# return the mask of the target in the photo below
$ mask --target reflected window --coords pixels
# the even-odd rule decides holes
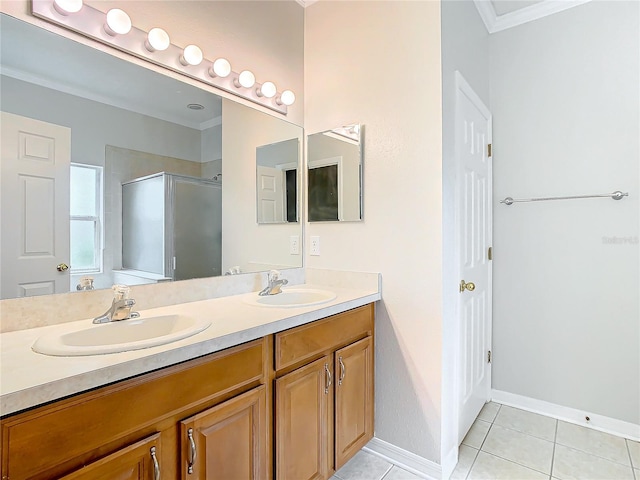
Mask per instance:
[[[102,248],[102,167],[96,166],[72,163],[70,170],[70,260],[72,273],[93,273],[100,272],[102,268],[102,260],[101,256]]]
[[[310,168],[308,172],[309,215],[309,221],[334,221],[339,219],[338,172],[338,164]]]
[[[290,169],[285,171],[286,212],[286,216],[287,222],[292,222],[294,223],[298,221],[297,210],[297,169]]]

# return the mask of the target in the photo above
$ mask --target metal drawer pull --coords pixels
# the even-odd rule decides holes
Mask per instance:
[[[193,429],[189,428],[187,432],[189,441],[189,457],[188,470],[188,474],[192,474],[194,465],[196,458],[196,447],[195,442],[193,436]]]
[[[342,356],[338,356],[340,357],[338,358],[341,370],[340,376],[339,378],[338,385],[342,385],[342,382],[345,377],[346,373],[346,368],[343,362]]]
[[[324,366],[326,374],[325,394],[328,394],[329,390],[330,385],[331,387],[332,381],[332,376],[327,364],[326,362]]]
[[[150,453],[153,464],[154,474],[154,480],[160,480],[160,468],[158,460],[156,454],[156,447],[155,446],[150,448]]]

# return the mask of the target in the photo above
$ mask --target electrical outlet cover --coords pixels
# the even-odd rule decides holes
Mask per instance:
[[[318,236],[311,236],[310,239],[310,255],[315,256],[319,256],[320,254],[320,237]]]

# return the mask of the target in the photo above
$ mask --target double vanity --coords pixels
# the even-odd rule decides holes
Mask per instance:
[[[373,437],[373,363],[374,303],[381,298],[377,281],[357,285],[297,285],[283,288],[282,294],[262,297],[254,292],[139,311],[141,317],[123,321],[120,331],[102,336],[95,332],[118,324],[93,325],[89,319],[2,334],[2,479],[45,478],[84,479],[112,478],[169,479],[327,479]],[[190,334],[186,337],[143,349],[137,342],[155,341],[167,334],[170,322],[176,322],[176,331]],[[86,350],[110,345],[126,351],[98,355]],[[49,355],[34,352],[48,340],[55,345]],[[139,322],[144,333],[130,334],[127,322]]]

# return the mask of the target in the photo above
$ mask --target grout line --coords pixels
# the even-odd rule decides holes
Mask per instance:
[[[555,428],[553,444],[553,448],[551,462],[550,478],[554,477],[553,476],[553,472],[555,463],[555,452],[557,443],[556,443],[558,428],[558,421],[556,418],[556,424]]]
[[[496,415],[494,417],[492,422],[491,423],[493,424],[497,418],[503,405],[502,404],[498,404],[499,406],[497,412],[496,410]]]
[[[573,445],[569,445],[561,443],[556,442],[557,444],[570,449],[576,451],[610,462],[615,464],[633,468],[632,462],[630,457],[630,464],[621,463],[620,461],[613,460],[610,458],[602,456],[596,453],[590,452]],[[625,442],[626,446],[626,438],[622,437],[614,436],[617,438],[622,438]],[[582,427],[585,428],[587,427]],[[600,432],[603,433],[605,432]],[[612,434],[607,434],[610,435]]]
[[[465,480],[467,480],[479,455],[480,451],[479,449],[473,449],[476,450],[476,453],[474,457],[473,461],[472,461],[468,471],[465,476]],[[472,448],[474,447],[470,447],[468,448]]]
[[[631,456],[630,448],[628,439],[625,439],[625,444],[627,448],[627,452],[628,454],[632,472],[633,475],[635,480],[638,480],[635,470],[632,457]]]
[[[494,453],[486,452],[488,451],[482,451],[486,454],[490,455],[508,462],[522,467],[535,472],[540,473],[544,475],[550,475],[550,473],[545,472],[517,462],[511,459],[506,458]]]
[[[383,480],[390,472],[393,469],[394,465],[395,464],[391,464],[388,469],[382,476],[379,480]]]

